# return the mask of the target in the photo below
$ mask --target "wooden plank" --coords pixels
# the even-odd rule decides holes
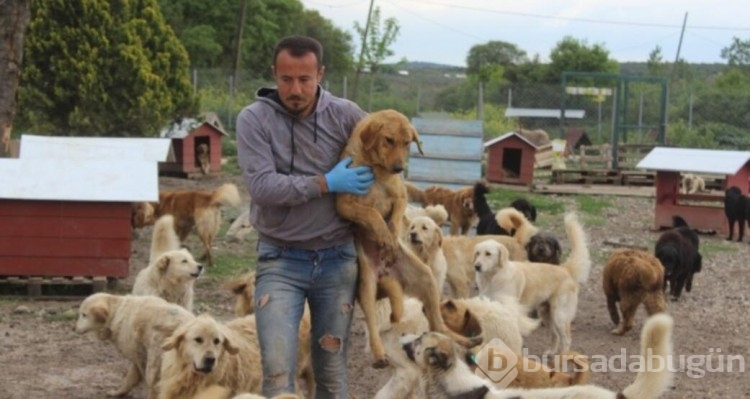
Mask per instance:
[[[89,217],[94,218],[98,217],[112,219],[130,219],[131,209],[131,202],[63,201],[0,199],[0,216],[65,217]]]
[[[56,218],[52,220],[48,217],[5,216],[0,218],[0,237],[52,237],[87,238],[91,237],[104,238],[119,238],[130,239],[132,234],[129,219],[79,218]]]
[[[100,238],[74,239],[63,237],[56,238],[42,237],[5,237],[0,242],[0,256],[6,257],[10,256],[27,257],[65,258],[70,257],[97,257],[101,258],[116,257],[122,257],[129,258],[131,245],[131,239],[104,239]]]
[[[425,155],[438,156],[460,156],[475,159],[482,159],[484,148],[481,137],[467,137],[445,136],[425,134],[421,136],[421,145]],[[410,154],[413,156],[419,156],[418,148],[415,144],[410,147]]]
[[[478,120],[433,119],[417,118],[412,118],[412,125],[416,128],[420,135],[429,133],[435,135],[452,135],[459,136],[482,137],[483,131],[483,122]]]
[[[64,276],[99,276],[123,278],[128,277],[130,266],[128,258],[65,258],[50,260],[51,258],[7,257],[0,257],[0,276],[40,276],[45,277]]]

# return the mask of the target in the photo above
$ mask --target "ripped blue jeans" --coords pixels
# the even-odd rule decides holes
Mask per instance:
[[[315,251],[280,247],[261,241],[258,246],[255,301],[257,328],[261,352],[263,373],[263,396],[271,397],[286,392],[294,392],[296,369],[299,322],[303,314],[305,301],[309,304],[311,317],[311,346],[312,363],[316,385],[315,397],[319,399],[332,398],[347,398],[347,352],[350,328],[353,316],[358,273],[354,243],[346,244]]]

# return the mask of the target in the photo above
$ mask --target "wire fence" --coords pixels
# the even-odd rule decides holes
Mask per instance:
[[[564,123],[557,117],[522,117],[507,123],[533,129],[543,129],[549,132],[551,137],[560,137],[570,128],[584,130],[593,142],[611,142],[613,132],[617,98],[621,101],[619,111],[620,124],[628,127],[622,131],[622,140],[632,143],[655,143],[661,121],[662,88],[655,84],[641,83],[630,85],[626,93],[616,96],[613,87],[606,87],[597,94],[567,94],[560,85],[520,84],[480,88],[480,86],[469,84],[467,78],[459,72],[401,72],[362,75],[357,83],[353,76],[325,75],[322,86],[337,96],[353,99],[368,112],[392,107],[410,116],[424,115],[452,117],[470,110],[474,118],[487,120],[487,107],[559,110],[564,96],[566,113]],[[675,85],[668,93],[666,107],[667,141],[673,143],[689,131],[694,136],[688,145],[718,148],[750,149],[750,93],[730,93],[703,85],[696,87]],[[236,116],[242,108],[254,101],[257,88],[274,86],[267,78],[241,75],[235,76],[225,70],[194,70],[192,75],[195,92],[200,95],[202,111],[215,111],[229,132],[234,132]],[[582,111],[582,117],[576,118],[573,111]],[[486,132],[495,135],[499,132]]]

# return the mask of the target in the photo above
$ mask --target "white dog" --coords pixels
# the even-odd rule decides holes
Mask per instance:
[[[535,308],[545,305],[540,313],[547,325],[551,326],[556,338],[554,348],[548,352],[557,354],[570,350],[571,340],[570,328],[576,312],[579,286],[587,280],[591,265],[585,234],[574,213],[568,213],[565,218],[565,228],[570,241],[572,250],[567,259],[561,266],[541,263],[510,261],[508,249],[494,240],[488,240],[476,245],[474,265],[477,271],[476,280],[480,294],[493,299],[506,294],[517,298],[521,304],[530,308]]]
[[[413,251],[418,255],[420,259],[430,267],[434,278],[438,287],[438,292],[442,294],[443,292],[447,271],[447,262],[442,247],[443,235],[440,227],[432,218],[425,216],[420,216],[412,219],[408,229],[409,236],[408,241]]]
[[[164,215],[156,223],[153,232],[151,250],[151,260],[148,266],[139,271],[135,279],[132,291],[133,295],[151,295],[160,297],[168,301],[182,306],[192,312],[194,291],[194,283],[203,270],[203,266],[197,263],[190,252],[186,249],[180,249],[180,243],[173,226],[174,220],[171,215]]]

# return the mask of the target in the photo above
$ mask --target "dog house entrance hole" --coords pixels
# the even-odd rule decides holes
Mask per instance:
[[[502,166],[503,170],[508,177],[519,177],[521,173],[522,155],[522,149],[506,148],[503,151],[502,162]]]
[[[210,169],[210,156],[211,152],[210,147],[210,137],[204,136],[200,136],[194,138],[194,155],[195,157],[194,164],[198,166],[198,168],[202,170],[205,175]]]

